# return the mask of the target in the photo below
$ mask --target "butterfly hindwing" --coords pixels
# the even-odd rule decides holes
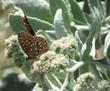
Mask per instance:
[[[48,44],[46,40],[44,38],[36,36],[35,39],[35,41],[37,45],[37,51],[39,55],[44,53],[47,52],[48,48]]]
[[[30,58],[34,58],[37,54],[37,46],[35,42],[35,40],[33,36],[26,32],[22,32],[18,33],[18,38],[20,45],[23,50],[28,56]]]

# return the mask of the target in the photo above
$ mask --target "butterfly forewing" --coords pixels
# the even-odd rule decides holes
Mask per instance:
[[[35,36],[35,33],[32,27],[29,22],[27,16],[26,18],[26,14],[25,17],[23,19],[23,23],[25,27],[27,32],[32,35]]]
[[[26,54],[27,54],[28,58],[35,58],[37,54],[37,44],[35,42],[35,38],[33,36],[26,32],[22,32],[18,33],[18,39],[21,47]]]

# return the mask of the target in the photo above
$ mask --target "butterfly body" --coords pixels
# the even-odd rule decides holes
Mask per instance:
[[[26,28],[26,30],[27,31],[18,33],[18,39],[21,47],[26,54],[27,54],[28,58],[28,59],[32,59],[35,58],[35,57],[40,55],[46,52],[47,50],[48,52],[48,45],[47,41],[43,38],[35,35],[35,34],[31,26],[28,21],[26,15],[24,18],[24,24]]]

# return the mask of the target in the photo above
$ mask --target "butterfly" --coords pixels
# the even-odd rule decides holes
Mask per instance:
[[[28,17],[27,19],[26,14],[23,19],[24,27],[25,25],[26,30],[27,31],[18,33],[18,40],[21,47],[26,54],[27,54],[28,58],[28,59],[32,59],[39,55],[40,55],[48,51],[48,43],[44,38],[37,36],[36,35],[28,20]]]

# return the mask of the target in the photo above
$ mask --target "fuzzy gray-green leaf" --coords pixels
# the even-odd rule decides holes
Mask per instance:
[[[110,14],[110,0],[106,0],[106,16],[109,16]]]
[[[62,14],[62,10],[60,9],[58,10],[57,11],[54,18],[54,23],[55,27],[56,35],[58,39],[67,35],[67,33],[66,29],[64,25]]]
[[[28,0],[30,1],[24,0],[19,0],[18,4],[16,5],[19,7],[26,13],[24,14],[34,17],[36,17],[43,20],[50,22],[52,22],[52,18],[50,14],[49,4],[44,0]]]
[[[51,24],[47,22],[37,18],[29,17],[28,18],[30,23],[34,30],[35,31],[40,30],[38,29],[45,30],[47,29],[48,30],[54,29],[54,26]],[[23,20],[21,16],[15,15],[10,15],[9,20],[9,21],[11,25],[11,26],[15,32],[25,31],[25,28],[23,24]]]
[[[87,22],[86,18],[84,14],[80,8],[78,4],[75,0],[69,0],[69,1],[71,5],[71,11],[73,15],[73,17],[77,24],[78,23],[83,24],[87,24]]]
[[[105,11],[105,10],[101,2],[101,0],[88,0],[89,5],[92,15],[93,16],[97,17],[100,21],[103,21],[105,18],[105,14],[106,16]]]
[[[96,79],[96,81],[100,81],[101,79],[100,73],[99,72],[96,67],[97,66],[93,64],[89,64],[89,72],[91,72],[95,75]],[[93,61],[93,60],[92,59],[92,61]]]
[[[69,7],[69,3],[68,0],[50,0],[50,8],[52,16],[54,16],[56,12],[58,9],[62,9],[62,14],[64,22],[65,27],[68,31],[70,34],[70,23],[72,22],[70,10],[72,9]]]
[[[110,61],[110,44],[107,49],[107,56],[109,59]]]

